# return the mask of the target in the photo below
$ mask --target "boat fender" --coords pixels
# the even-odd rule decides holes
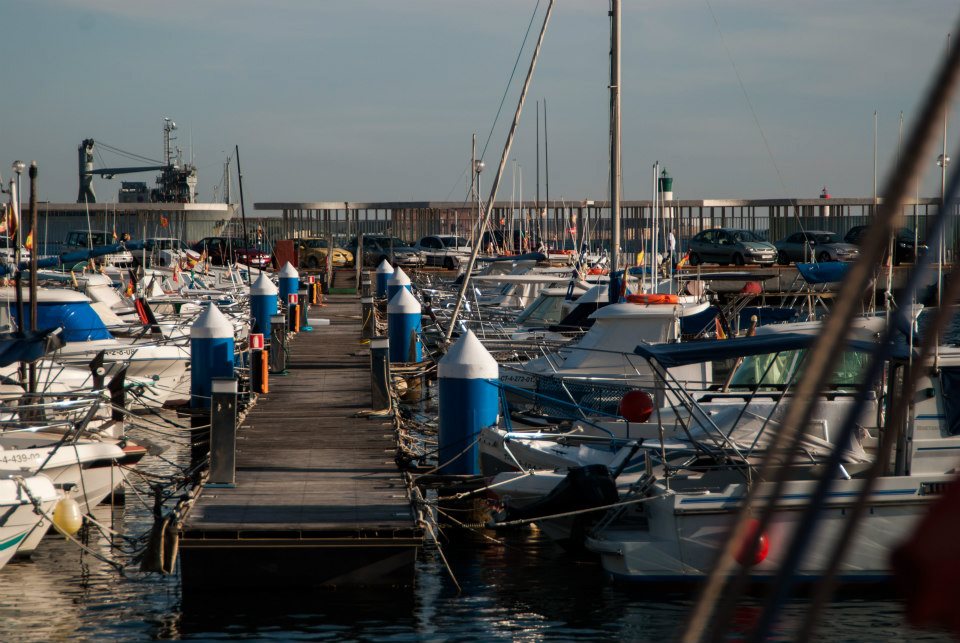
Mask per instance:
[[[648,393],[639,389],[635,389],[624,394],[619,403],[618,410],[619,415],[629,422],[633,422],[642,423],[648,421],[654,410],[654,401]]]
[[[760,528],[760,521],[754,518],[752,518],[747,521],[744,533],[744,537],[740,547],[737,552],[735,558],[741,565],[748,566],[758,565],[765,560],[769,552],[769,539],[766,533],[760,533],[758,538],[757,534]],[[750,547],[756,539],[755,547]]]

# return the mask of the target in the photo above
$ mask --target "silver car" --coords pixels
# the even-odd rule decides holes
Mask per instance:
[[[794,233],[776,243],[778,263],[785,265],[795,262],[855,261],[859,256],[859,248],[855,245],[843,241],[839,234],[834,232],[813,230]]]
[[[731,263],[735,265],[756,264],[772,266],[776,258],[776,248],[753,232],[748,230],[713,228],[704,231],[694,236],[689,243],[689,263],[693,266],[703,263],[716,263],[727,265]]]

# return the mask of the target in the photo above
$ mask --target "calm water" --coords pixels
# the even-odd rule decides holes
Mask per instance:
[[[238,593],[182,597],[178,577],[138,573],[134,564],[123,575],[58,536],[49,536],[30,561],[13,562],[0,572],[0,641],[121,640],[175,639],[320,640],[477,640],[619,640],[664,641],[675,638],[690,608],[690,596],[657,594],[607,582],[598,564],[574,559],[531,529],[507,535],[501,545],[467,535],[444,549],[462,590],[459,594],[435,552],[425,551],[418,562],[416,588],[405,592],[351,594],[320,592],[291,595]],[[903,624],[902,606],[895,598],[873,598],[836,600],[822,619],[821,641],[948,640],[942,633],[911,630]],[[151,527],[150,511],[134,494],[128,494],[126,507],[98,507],[97,520],[129,534],[142,534]],[[755,600],[744,601],[733,618],[739,631],[747,631],[760,611]],[[790,605],[781,624],[782,640],[789,640],[793,625],[805,615],[806,603],[798,600]],[[189,456],[181,442],[151,435],[151,439],[169,446],[164,458],[185,465]],[[155,473],[171,473],[172,465],[150,455],[140,466]],[[89,546],[109,555],[110,543],[100,534],[89,535]],[[951,337],[959,336],[956,323]]]

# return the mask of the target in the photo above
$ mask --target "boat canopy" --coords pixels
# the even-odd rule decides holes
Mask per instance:
[[[811,348],[819,335],[813,334],[789,333],[771,333],[749,337],[742,337],[706,342],[689,342],[662,344],[639,344],[633,352],[647,360],[656,360],[661,366],[668,368],[711,361],[805,349]],[[846,349],[858,352],[872,352],[878,347],[878,343],[864,340],[848,340]],[[891,357],[895,359],[906,359],[908,355],[907,347],[903,345],[896,345],[892,348]]]
[[[42,329],[51,329],[62,328],[63,341],[70,342],[113,339],[111,334],[100,317],[92,307],[88,298],[78,293],[65,291],[52,291],[61,296],[53,297],[38,297],[37,306],[37,328]],[[20,327],[28,327],[30,323],[29,304],[24,307],[26,320]],[[10,306],[13,317],[18,318],[16,306]],[[40,295],[48,294],[41,290]]]

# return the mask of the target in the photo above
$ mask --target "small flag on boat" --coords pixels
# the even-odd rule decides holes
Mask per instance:
[[[18,217],[16,209],[16,206],[12,204],[8,206],[3,206],[3,215],[0,219],[0,234],[6,234],[8,238],[13,239],[16,235],[18,224]]]
[[[689,252],[688,252],[678,261],[676,267],[677,269],[684,268],[688,264],[689,258]]]
[[[24,243],[24,247],[28,250],[33,251],[33,231],[31,230],[28,234],[26,239]]]
[[[115,225],[112,232],[112,237],[114,242],[116,242],[118,240],[118,236],[115,227]]]
[[[134,282],[131,278],[128,282],[128,284],[126,290],[126,295],[131,297],[134,293]]]
[[[160,218],[160,223],[161,227],[166,228],[167,228],[169,224],[169,220],[165,216],[161,215]]]
[[[717,339],[725,339],[728,337],[724,331],[720,319],[719,314],[715,319],[715,333]]]
[[[641,266],[643,265],[645,258],[645,252],[642,250],[636,254],[636,265]]]

